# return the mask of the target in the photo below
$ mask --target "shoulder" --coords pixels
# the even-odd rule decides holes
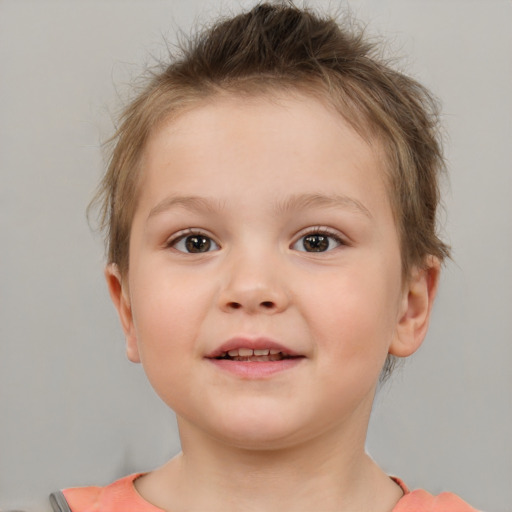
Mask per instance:
[[[147,502],[137,493],[133,483],[141,474],[133,474],[116,481],[105,487],[85,487],[65,489],[59,493],[52,494],[50,500],[55,512],[118,512],[122,510],[126,512],[162,512],[161,510]]]
[[[454,494],[448,492],[444,492],[436,496],[432,495],[424,490],[416,490],[404,496],[398,503],[392,512],[479,512]]]
[[[424,490],[420,489],[409,492],[406,486],[399,479],[393,478],[401,486],[404,491],[404,495],[396,505],[392,512],[479,512],[465,502],[459,497],[453,493],[445,492],[438,495],[433,495]]]

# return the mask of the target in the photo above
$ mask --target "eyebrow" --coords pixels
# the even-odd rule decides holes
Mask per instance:
[[[174,207],[179,207],[188,210],[209,213],[214,213],[223,207],[221,202],[213,198],[194,196],[171,196],[164,199],[153,208],[148,215],[148,220],[152,217],[171,209]]]
[[[277,215],[291,211],[304,209],[310,207],[339,208],[348,209],[372,219],[372,213],[358,200],[345,195],[333,194],[310,193],[306,194],[294,195],[283,201],[278,201],[274,206],[274,210]],[[152,208],[148,216],[148,220],[152,217],[171,209],[175,207],[183,208],[187,210],[210,214],[217,212],[223,209],[224,203],[215,198],[210,197],[188,196],[171,196],[164,199]]]
[[[276,205],[276,213],[284,213],[291,210],[298,210],[310,207],[339,208],[347,209],[363,215],[371,219],[372,215],[368,208],[358,200],[345,195],[337,194],[330,194],[313,193],[307,194],[295,195]]]

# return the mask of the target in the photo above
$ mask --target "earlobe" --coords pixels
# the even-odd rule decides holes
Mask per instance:
[[[421,345],[427,332],[432,308],[439,282],[440,272],[440,261],[431,255],[422,267],[415,267],[412,271],[402,299],[402,304],[394,338],[389,349],[389,353],[398,357],[406,357],[414,353]]]
[[[125,336],[126,340],[126,346],[127,356],[129,360],[136,363],[140,363],[140,358],[134,324],[130,300],[127,288],[124,284],[118,266],[114,263],[109,263],[105,270],[105,275],[111,299],[118,313]]]

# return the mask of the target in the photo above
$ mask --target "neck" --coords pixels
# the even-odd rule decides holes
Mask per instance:
[[[314,440],[309,440],[301,445],[271,450],[249,449],[231,446],[206,436],[184,421],[180,420],[183,452],[157,471],[138,481],[137,488],[144,497],[162,509],[175,512],[183,510],[236,511],[308,511],[312,510],[333,511],[366,510],[374,512],[388,512],[400,497],[401,491],[373,462],[364,452],[364,436],[359,428],[340,436],[339,430],[328,432]]]

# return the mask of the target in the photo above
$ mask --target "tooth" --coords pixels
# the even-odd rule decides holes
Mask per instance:
[[[260,356],[256,356],[256,355],[252,357],[247,358],[252,362],[263,362],[270,361],[270,356],[266,355]]]
[[[254,351],[254,355],[257,356],[265,356],[269,354],[269,349],[255,349]]]
[[[239,350],[237,349],[232,350],[228,351],[228,355],[231,357],[235,357],[239,355]]]
[[[274,355],[280,353],[281,351],[277,349],[270,349],[269,353],[272,355]]]
[[[238,355],[245,357],[253,356],[253,351],[252,349],[244,348],[239,348],[238,351]]]

